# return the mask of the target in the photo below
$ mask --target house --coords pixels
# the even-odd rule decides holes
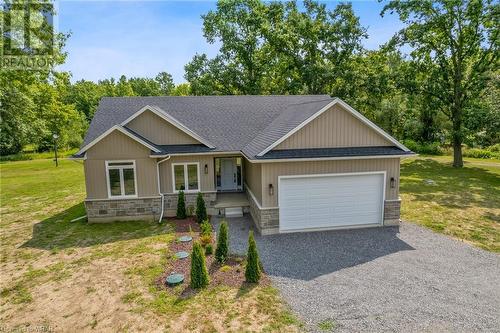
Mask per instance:
[[[327,229],[393,225],[398,223],[400,214],[399,183],[400,159],[414,153],[340,99],[324,95],[276,96],[118,97],[102,99],[91,123],[81,148],[74,158],[83,159],[87,194],[85,202],[89,223],[116,220],[157,219],[176,215],[178,191],[184,190],[189,213],[193,210],[197,193],[203,194],[209,214],[240,215],[244,212],[251,214],[257,228],[263,234]]]

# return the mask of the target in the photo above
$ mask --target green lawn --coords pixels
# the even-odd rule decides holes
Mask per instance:
[[[470,243],[490,251],[500,252],[500,160],[476,159],[466,158],[464,168],[456,169],[451,166],[452,158],[447,156],[437,157],[420,157],[413,159],[403,160],[401,168],[401,175],[402,219],[423,225],[437,232],[446,234]],[[432,180],[436,184],[426,184],[425,180]]]
[[[82,221],[70,222],[73,218],[86,214],[82,202],[85,195],[82,164],[64,159],[57,169],[51,160],[34,160],[0,164],[1,180],[1,204],[0,239],[1,243],[0,320],[5,330],[23,330],[37,327],[41,330],[70,331],[195,331],[205,332],[258,330],[265,331],[299,331],[301,326],[282,303],[275,289],[270,287],[242,288],[219,287],[208,289],[187,298],[179,296],[179,290],[169,291],[157,289],[155,281],[169,264],[168,244],[175,239],[170,225],[144,222],[123,222],[89,225]]]

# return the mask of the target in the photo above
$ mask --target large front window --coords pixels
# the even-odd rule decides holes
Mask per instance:
[[[171,166],[173,166],[173,180],[174,192],[183,191],[199,191],[199,163],[176,163]]]
[[[137,196],[136,187],[136,180],[135,175],[136,171],[135,166],[135,161],[106,161],[106,171],[107,179],[108,195],[110,198],[115,197],[132,197]]]

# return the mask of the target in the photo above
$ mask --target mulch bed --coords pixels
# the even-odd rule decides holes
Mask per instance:
[[[169,250],[168,254],[169,258],[166,269],[162,275],[157,279],[156,283],[159,288],[173,290],[181,289],[181,296],[188,297],[197,292],[189,287],[190,281],[190,276],[191,254],[193,243],[199,239],[200,235],[199,233],[200,229],[199,225],[194,218],[188,218],[180,220],[170,220],[175,227],[176,239],[182,236],[190,236],[194,239],[190,242],[185,242],[173,241],[169,246]],[[210,283],[208,287],[225,286],[241,288],[255,286],[254,284],[245,283],[245,257],[241,256],[231,255],[224,264],[219,264],[215,259],[216,240],[214,232],[212,242],[213,250],[213,254],[206,256],[206,264],[210,278]],[[165,278],[173,272],[179,273],[184,275],[184,281],[181,285],[184,289],[165,285]],[[188,258],[182,259],[175,258],[175,253],[181,251],[187,251],[190,255]],[[259,285],[269,285],[271,280],[263,273]]]

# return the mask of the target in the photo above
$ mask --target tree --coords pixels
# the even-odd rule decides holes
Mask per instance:
[[[191,278],[190,285],[192,288],[197,289],[206,287],[209,283],[209,278],[205,260],[205,254],[203,248],[198,242],[194,242],[191,257],[191,270],[190,274]]]
[[[412,48],[411,55],[415,65],[421,73],[425,73],[427,82],[420,87],[421,93],[432,97],[436,102],[436,107],[444,113],[452,123],[451,136],[454,152],[453,167],[463,167],[462,152],[462,145],[464,137],[464,113],[468,106],[481,95],[488,81],[488,73],[498,67],[499,41],[498,29],[499,31],[498,17],[500,5],[490,0],[440,0],[436,1],[426,0],[412,0],[408,1],[392,0],[383,8],[382,15],[389,11],[397,13],[406,26],[393,37],[392,43],[396,45],[408,45]]]
[[[260,280],[261,274],[260,266],[259,257],[255,240],[253,235],[253,231],[251,229],[249,232],[247,258],[247,262],[245,272],[245,277],[247,282],[252,283],[256,283]]]
[[[222,263],[226,261],[228,257],[229,246],[228,239],[228,229],[227,222],[223,221],[220,226],[218,235],[217,240],[217,246],[216,250],[215,255],[216,260],[220,263]]]
[[[170,74],[166,72],[161,72],[156,76],[155,81],[158,83],[159,87],[159,94],[157,95],[171,95],[172,91],[175,87],[171,74]]]
[[[201,224],[202,223],[207,219],[207,213],[205,203],[203,197],[203,195],[200,191],[197,196],[196,207],[196,212],[197,222]]]
[[[185,219],[186,217],[186,211],[185,198],[184,191],[180,190],[178,194],[178,201],[177,206],[176,217],[180,219]]]

